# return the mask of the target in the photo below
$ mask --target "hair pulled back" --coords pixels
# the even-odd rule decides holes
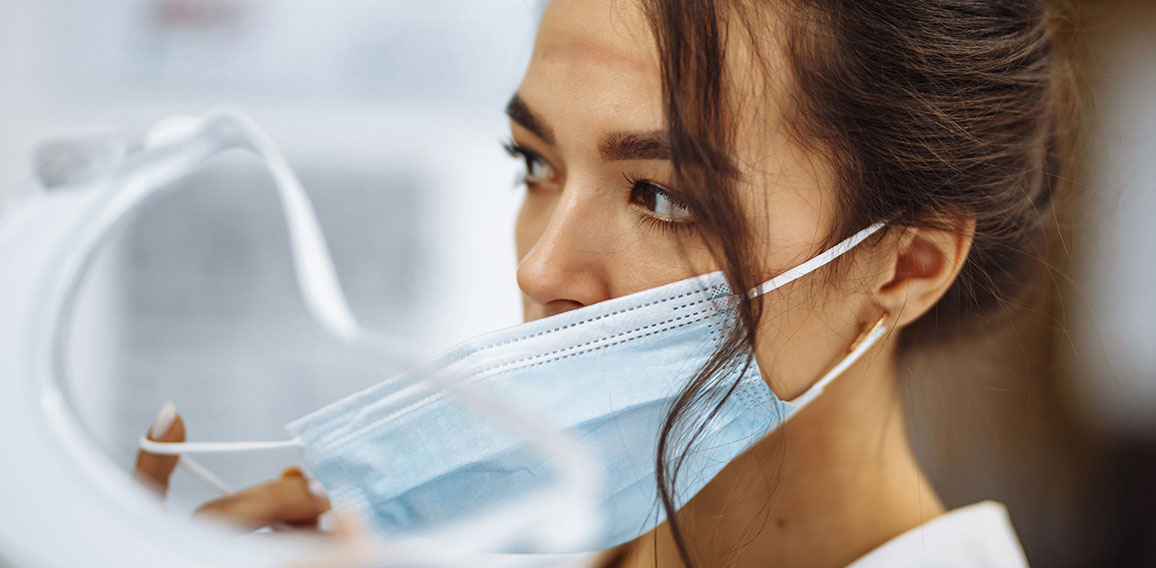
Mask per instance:
[[[641,0],[657,42],[676,179],[734,290],[752,289],[755,259],[751,257],[751,231],[734,192],[740,173],[732,157],[734,130],[741,119],[728,101],[726,47],[733,34],[745,34],[753,49],[770,44],[782,49],[789,72],[785,115],[798,142],[826,158],[836,175],[841,217],[828,240],[832,244],[877,221],[887,221],[890,227],[959,230],[961,221],[975,220],[973,247],[956,281],[931,311],[900,333],[904,349],[984,329],[994,315],[1009,312],[1043,274],[1044,244],[1056,197],[1068,176],[1075,118],[1075,83],[1072,59],[1061,44],[1064,6],[1041,0]],[[693,565],[675,514],[672,497],[681,459],[704,424],[730,392],[715,401],[703,393],[718,384],[736,353],[750,359],[760,316],[758,303],[744,297],[739,307],[740,321],[716,356],[684,390],[667,419],[659,445],[659,495],[684,563]]]

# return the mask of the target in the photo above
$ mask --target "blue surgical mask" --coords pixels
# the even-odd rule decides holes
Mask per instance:
[[[311,473],[323,483],[335,508],[358,513],[383,535],[396,539],[453,533],[454,527],[495,527],[499,520],[548,501],[552,489],[571,488],[572,500],[553,503],[550,514],[522,518],[561,529],[519,538],[530,530],[525,523],[516,530],[492,530],[491,549],[506,552],[568,552],[609,548],[646,534],[665,519],[656,484],[657,447],[665,420],[680,393],[714,355],[735,323],[737,301],[723,274],[717,271],[473,338],[418,368],[316,411],[288,425],[293,440],[283,443],[163,444],[142,439],[142,448],[159,453],[188,453],[298,446]],[[718,406],[695,437],[673,440],[681,462],[671,498],[680,508],[733,460],[798,412],[882,336],[886,329],[877,324],[846,357],[799,398],[783,402],[770,390],[751,354],[741,353],[725,363],[704,400]],[[347,308],[307,201],[295,187],[291,172],[274,170],[282,190],[300,283],[308,305],[327,328],[352,344],[388,358],[398,355],[388,342],[360,328]],[[814,271],[858,245],[883,226],[878,223],[748,293],[751,297],[768,293]]]
[[[380,384],[293,422],[287,428],[299,440],[307,464],[328,490],[333,503],[362,513],[388,534],[401,535],[479,515],[533,489],[550,486],[555,475],[550,461],[516,436],[430,383],[425,377],[436,373],[485,388],[502,398],[528,408],[586,447],[601,468],[598,498],[603,527],[587,545],[593,550],[613,547],[643,535],[664,520],[656,481],[657,445],[665,419],[680,392],[708,362],[725,339],[736,316],[734,299],[723,273],[712,273],[592,305],[471,339],[414,372]],[[723,402],[686,449],[672,497],[677,508],[701,490],[727,464],[780,425],[823,389],[820,383],[793,402],[779,400],[769,388],[753,358],[744,353],[725,364],[716,387],[704,397],[707,402]]]

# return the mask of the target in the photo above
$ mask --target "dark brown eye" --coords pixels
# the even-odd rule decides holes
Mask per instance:
[[[555,176],[555,172],[548,162],[536,153],[519,145],[510,142],[505,145],[505,149],[512,157],[520,158],[524,161],[526,172],[523,179],[529,184],[535,184],[550,181]]]
[[[694,216],[686,204],[674,196],[668,191],[651,182],[641,180],[634,182],[632,190],[632,200],[656,215],[674,220],[688,220]]]

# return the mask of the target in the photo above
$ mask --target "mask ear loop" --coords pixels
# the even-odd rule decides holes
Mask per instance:
[[[805,392],[789,402],[794,406],[796,412],[809,404],[822,393],[829,384],[855,363],[881,339],[889,331],[884,322],[891,316],[885,312],[872,326],[858,336],[854,342],[850,345],[846,356]]]
[[[231,486],[198,461],[188,455],[179,455],[178,464],[187,472],[194,477],[217,490],[224,495],[232,495],[235,491]]]
[[[883,221],[872,224],[823,252],[748,291],[748,297],[753,298],[769,293],[817,270],[855,248],[869,237],[886,226],[888,222]]]
[[[881,221],[870,225],[819,254],[752,289],[747,292],[749,298],[755,298],[780,288],[823,267],[852,250],[872,235],[887,226],[888,221]],[[808,404],[821,394],[827,385],[857,361],[864,354],[886,333],[887,329],[884,324],[889,315],[885,312],[876,323],[853,342],[844,358],[806,391],[790,402],[797,411]]]

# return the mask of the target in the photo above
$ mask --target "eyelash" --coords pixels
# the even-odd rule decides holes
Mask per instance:
[[[660,218],[652,215],[640,214],[639,219],[640,224],[644,224],[653,229],[666,233],[682,236],[693,233],[694,227],[694,221],[673,221]]]
[[[519,145],[512,140],[508,140],[502,143],[504,149],[512,158],[524,160],[527,173],[521,176],[518,180],[518,185],[524,185],[531,188],[538,185],[530,180],[531,161],[538,161],[548,165],[550,164],[537,153],[523,146]]]
[[[695,225],[694,220],[684,220],[678,221],[665,218],[642,210],[639,214],[639,222],[650,228],[666,233],[684,235],[693,232]],[[641,188],[648,188],[662,193],[680,205],[685,205],[673,192],[651,181],[624,174],[631,200],[633,202],[634,193]],[[503,144],[504,150],[513,158],[525,161],[527,173],[530,169],[531,161],[539,161],[548,165],[549,163],[537,153],[508,139]],[[528,174],[520,177],[520,184],[533,188],[537,185]]]
[[[696,223],[691,219],[685,220],[672,220],[642,209],[639,214],[639,221],[651,228],[667,233],[683,235],[693,232]],[[677,205],[685,207],[685,203],[673,192],[651,181],[624,174],[631,196],[632,202],[636,191],[642,188],[647,188],[662,193]]]

